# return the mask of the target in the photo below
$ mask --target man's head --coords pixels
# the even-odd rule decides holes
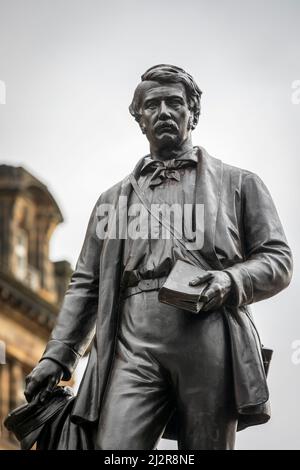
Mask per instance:
[[[153,67],[149,69],[142,75],[140,84],[136,88],[132,102],[129,108],[130,112],[139,124],[143,133],[145,133],[151,145],[159,149],[176,147],[186,140],[198,122],[200,111],[200,105],[201,91],[191,76],[179,67],[162,64]]]

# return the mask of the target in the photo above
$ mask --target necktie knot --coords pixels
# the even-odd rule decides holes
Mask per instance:
[[[167,179],[175,180],[176,181],[180,181],[180,170],[185,168],[195,166],[196,162],[190,159],[171,159],[166,161],[154,160],[149,163],[142,169],[141,174],[145,174],[152,173],[149,183],[149,187],[152,188],[159,185]]]

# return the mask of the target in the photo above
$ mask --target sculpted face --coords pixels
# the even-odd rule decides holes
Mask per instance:
[[[154,148],[160,150],[164,148],[175,148],[181,145],[189,136],[191,131],[191,127],[190,123],[193,116],[189,108],[184,86],[180,83],[160,84],[152,81],[142,93],[141,98],[141,116],[140,125],[150,144]]]

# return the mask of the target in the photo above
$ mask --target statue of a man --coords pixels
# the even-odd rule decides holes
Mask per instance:
[[[131,237],[115,236],[99,236],[102,207],[114,207],[117,227],[127,226],[132,218],[132,208],[140,202],[128,177],[101,194],[92,212],[81,252],[54,330],[41,360],[27,378],[25,394],[29,402],[39,392],[42,402],[60,380],[70,378],[78,362],[92,341],[88,364],[72,412],[72,422],[93,429],[93,445],[95,449],[154,449],[161,436],[178,439],[179,450],[233,449],[237,430],[269,420],[268,391],[258,338],[248,305],[274,295],[289,285],[292,269],[292,256],[270,194],[256,174],[226,164],[208,155],[203,148],[193,146],[191,135],[199,120],[201,92],[193,78],[181,68],[165,64],[155,66],[146,71],[134,94],[130,110],[149,142],[151,152],[138,162],[133,172],[139,187],[148,201],[157,207],[176,204],[180,209],[185,205],[201,205],[204,209],[204,237],[202,246],[193,252],[206,260],[211,269],[191,280],[192,285],[207,284],[200,300],[205,304],[198,315],[158,301],[158,293],[177,259],[188,260],[188,243],[185,250],[166,236]],[[128,211],[119,210],[124,200],[128,201]]]

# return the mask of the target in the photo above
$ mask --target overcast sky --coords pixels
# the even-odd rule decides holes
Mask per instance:
[[[0,79],[6,84],[6,104],[0,104],[0,162],[23,166],[46,184],[59,204],[65,219],[53,236],[50,253],[53,260],[67,259],[74,265],[79,253],[91,209],[99,194],[127,175],[140,157],[148,152],[147,142],[127,110],[134,90],[146,68],[159,63],[171,63],[184,68],[193,75],[203,92],[202,111],[198,127],[194,132],[194,143],[204,146],[208,152],[226,162],[255,172],[265,181],[274,198],[295,257],[295,275],[290,288],[277,296],[254,306],[253,310],[265,344],[276,349],[269,379],[272,400],[273,418],[269,424],[238,433],[237,448],[248,449],[300,448],[300,365],[292,362],[292,342],[300,339],[299,307],[297,300],[300,290],[299,204],[300,108],[292,88],[300,78],[300,0],[179,0],[80,0],[0,0]]]

